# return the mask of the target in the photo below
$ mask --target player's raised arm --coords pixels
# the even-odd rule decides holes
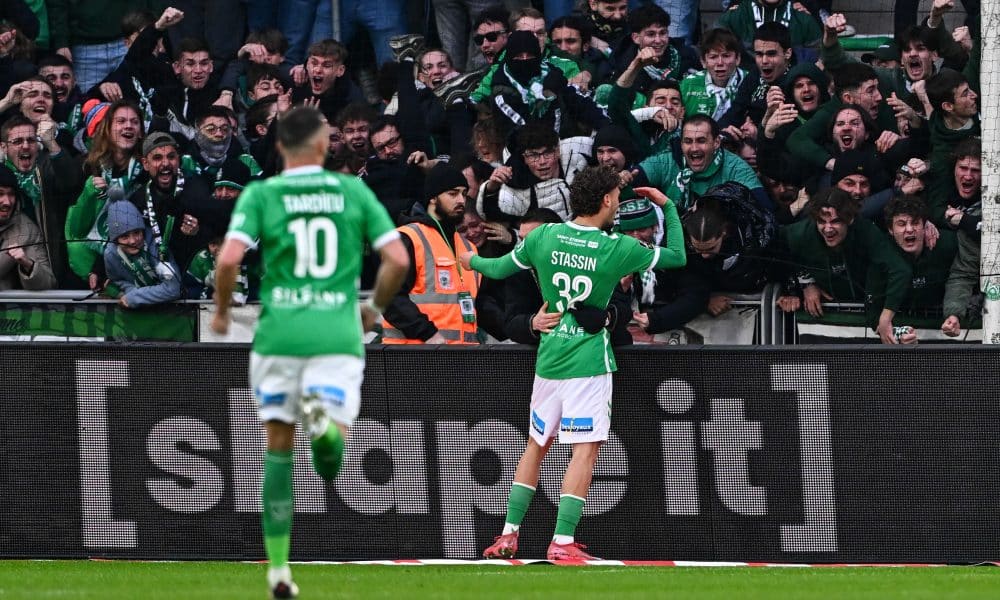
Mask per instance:
[[[675,205],[665,194],[656,188],[648,187],[638,187],[633,189],[637,195],[644,197],[662,208],[664,213],[666,246],[660,248],[660,254],[653,268],[667,269],[680,268],[686,265],[686,255],[683,230]]]
[[[503,256],[496,258],[485,258],[472,252],[465,252],[460,255],[460,262],[463,268],[475,270],[492,279],[504,279],[513,275],[521,270],[531,268],[525,264],[519,261],[515,255],[517,248],[515,250]]]

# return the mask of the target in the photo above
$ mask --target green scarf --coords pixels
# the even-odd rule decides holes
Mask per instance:
[[[737,68],[726,84],[727,85],[721,87],[714,84],[710,74],[706,69],[705,76],[705,89],[706,95],[715,99],[715,106],[713,112],[710,116],[717,121],[732,107],[732,100],[736,97],[737,92],[743,81],[746,74],[744,70]]]
[[[132,256],[126,253],[119,244],[117,248],[118,255],[123,259],[124,263],[133,275],[134,283],[139,287],[145,287],[159,284],[160,280],[149,258],[145,248],[136,256]]]
[[[4,164],[14,173],[18,183],[18,187],[22,192],[29,202],[32,213],[32,219],[37,221],[37,208],[41,202],[41,194],[40,181],[37,167],[32,168],[28,173],[22,173],[16,168],[9,158]],[[22,207],[23,210],[30,207]]]
[[[532,117],[539,118],[544,115],[555,98],[555,95],[548,97],[544,95],[543,81],[550,71],[550,64],[544,60],[540,62],[541,67],[541,71],[540,75],[532,78],[529,83],[527,88],[511,75],[505,63],[503,66],[503,71],[507,78],[519,94],[522,102],[529,108]]]
[[[699,173],[694,173],[687,165],[685,157],[683,166],[674,183],[680,194],[680,200],[677,204],[678,211],[683,214],[693,206],[694,202],[691,197],[691,183],[695,181],[704,181],[709,180],[717,174],[722,167],[723,159],[723,150],[719,149],[706,169]]]
[[[678,50],[672,46],[668,46],[669,55],[667,67],[661,69],[653,65],[648,65],[644,67],[644,71],[655,81],[661,81],[668,78],[679,79],[677,71],[680,65],[680,54]]]

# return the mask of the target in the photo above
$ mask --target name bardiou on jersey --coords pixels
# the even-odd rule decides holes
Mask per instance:
[[[568,267],[581,270],[590,271],[597,271],[597,258],[571,253],[559,251],[551,251],[551,264],[558,266]]]
[[[339,193],[318,192],[303,194],[287,194],[282,196],[286,214],[309,213],[340,213],[344,211],[344,196]]]

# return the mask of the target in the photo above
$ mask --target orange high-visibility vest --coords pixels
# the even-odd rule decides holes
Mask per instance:
[[[477,295],[480,275],[476,271],[461,270],[454,252],[437,229],[418,223],[411,223],[397,228],[400,233],[410,238],[414,249],[415,282],[408,296],[417,307],[437,328],[448,344],[477,344],[477,323],[467,323],[463,321],[459,300],[459,292],[467,292],[474,301]],[[406,338],[404,333],[392,325],[388,320],[384,320],[383,344],[423,344],[423,340]],[[458,252],[467,251],[476,252],[476,247],[455,231],[453,242]]]

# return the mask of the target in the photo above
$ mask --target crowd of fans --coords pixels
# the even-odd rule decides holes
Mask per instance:
[[[274,144],[276,121],[294,105],[315,106],[332,125],[327,168],[362,177],[400,225],[419,219],[429,199],[424,192],[434,166],[445,162],[465,176],[457,230],[484,255],[503,254],[538,223],[570,219],[569,187],[578,171],[596,163],[618,171],[622,190],[617,230],[651,244],[664,244],[663,214],[631,189],[650,185],[667,193],[682,218],[689,263],[681,270],[637,274],[620,282],[613,325],[621,342],[674,329],[700,314],[719,315],[731,309],[731,294],[759,292],[769,281],[781,284],[780,308],[821,316],[826,301],[863,303],[882,342],[916,342],[906,315],[938,315],[943,333],[957,336],[977,319],[981,186],[978,3],[966,3],[970,24],[949,32],[942,20],[955,0],[937,0],[918,25],[899,15],[893,41],[860,58],[844,50],[840,41],[854,30],[826,1],[730,0],[715,27],[697,27],[697,2],[561,1],[433,1],[435,28],[407,34],[404,2],[340,2],[340,41],[332,39],[330,1],[184,1],[183,11],[159,2],[6,0],[0,7],[0,289],[91,289],[131,307],[181,298],[211,298],[215,260],[235,202],[247,182],[281,172]],[[481,330],[497,339],[536,341],[540,299],[530,277],[481,284],[475,302]],[[260,283],[259,261],[250,256],[241,274],[237,300],[253,299]],[[348,51],[363,29],[371,45],[366,52]]]

